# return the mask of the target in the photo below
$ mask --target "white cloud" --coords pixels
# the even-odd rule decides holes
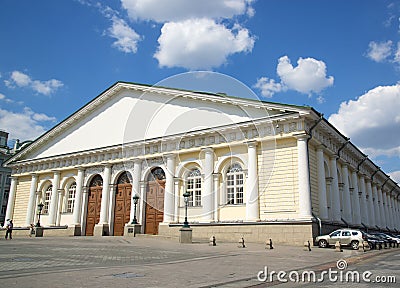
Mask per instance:
[[[281,82],[290,89],[295,90],[302,93],[309,94],[313,92],[318,93],[324,89],[328,87],[333,85],[334,79],[332,76],[327,77],[326,72],[326,66],[324,62],[311,58],[301,58],[297,61],[298,67],[293,67],[288,56],[284,56],[279,59],[277,67],[277,75],[281,78]]]
[[[161,23],[173,21],[174,22],[197,18],[207,18],[214,19],[231,18],[237,15],[247,14],[249,16],[254,15],[254,9],[250,6],[253,1],[251,0],[204,0],[198,1],[176,0],[161,1],[157,0],[121,0],[123,8],[127,10],[129,17],[133,20],[149,20]]]
[[[18,86],[23,87],[27,86],[32,82],[31,78],[27,75],[21,72],[17,71],[13,71],[11,75],[11,80]]]
[[[262,77],[257,80],[257,82],[254,86],[254,88],[257,88],[261,90],[261,94],[267,98],[271,98],[275,93],[287,90],[287,88],[281,83],[276,83],[274,79],[270,79],[266,77]]]
[[[0,93],[0,99],[1,101],[5,101],[7,103],[15,103],[15,101],[6,97],[4,94]],[[17,103],[20,104],[20,102]]]
[[[26,87],[31,89],[38,93],[45,95],[49,95],[55,92],[56,90],[64,85],[61,81],[55,79],[51,79],[46,81],[32,80],[30,76],[26,74],[19,71],[13,71],[9,79],[4,81],[7,87],[11,88],[18,87]]]
[[[377,43],[379,42],[372,41],[369,43],[369,47],[367,53],[367,57],[376,62],[382,62],[384,61],[391,56],[392,52],[392,46],[393,44],[391,40],[384,42]]]
[[[51,117],[44,114],[36,113],[29,108],[25,107],[23,113],[17,113],[1,109],[0,110],[0,127],[5,127],[10,134],[10,139],[19,139],[22,141],[35,139],[46,131],[46,129],[43,122],[51,121],[52,122],[56,121],[55,117]]]
[[[400,64],[400,42],[398,42],[397,45],[397,49],[394,54],[394,58],[393,62]]]
[[[157,52],[153,55],[159,62],[159,66],[174,67],[183,67],[189,69],[209,69],[213,67],[217,67],[225,63],[229,55],[241,52],[250,52],[254,45],[254,37],[250,36],[249,31],[236,24],[234,28],[229,29],[222,24],[218,24],[212,19],[191,19],[180,22],[171,22],[164,24],[161,30],[161,34],[158,40],[159,46]]]
[[[400,171],[394,171],[390,173],[387,174],[397,183],[400,183]]]
[[[364,152],[373,158],[382,155],[391,157],[395,156],[400,157],[400,114],[399,110],[400,96],[400,83],[392,86],[380,86],[373,89],[361,96],[356,100],[351,100],[341,103],[340,107],[337,113],[330,116],[329,121],[344,134],[352,139],[352,142],[359,146]]]
[[[112,18],[112,26],[108,29],[107,34],[111,37],[117,39],[113,44],[117,49],[126,53],[137,53],[137,43],[141,40],[141,36],[134,31],[124,20],[114,16]]]

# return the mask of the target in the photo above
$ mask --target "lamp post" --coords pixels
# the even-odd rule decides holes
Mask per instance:
[[[133,194],[135,195],[132,197],[134,205],[134,216],[132,221],[131,224],[138,224],[136,216],[136,209],[139,197],[137,194]]]
[[[185,219],[182,227],[185,228],[190,228],[187,218],[187,211],[189,198],[191,194],[189,192],[185,192],[183,195],[185,204]]]
[[[38,220],[36,224],[36,227],[41,227],[40,220],[41,213],[44,206],[44,205],[45,204],[42,203],[38,204],[38,211],[39,209],[38,214]]]

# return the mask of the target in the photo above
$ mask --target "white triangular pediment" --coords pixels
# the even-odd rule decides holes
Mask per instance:
[[[108,147],[140,141],[156,139],[206,129],[231,125],[281,114],[289,111],[297,113],[307,112],[305,108],[282,105],[237,98],[227,97],[221,95],[177,90],[165,88],[160,88],[119,82],[111,87],[88,104],[39,138],[33,143],[14,157],[14,161],[39,159]]]

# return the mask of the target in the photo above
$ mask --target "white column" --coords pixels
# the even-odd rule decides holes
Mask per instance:
[[[213,221],[214,217],[214,204],[213,185],[213,181],[214,159],[214,149],[210,148],[203,149],[205,155],[204,174],[204,179],[202,189],[202,201],[203,211],[202,209],[203,214],[202,218],[204,222],[209,222]]]
[[[7,205],[6,214],[5,220],[13,218],[15,201],[16,195],[17,182],[18,178],[13,176],[11,176],[11,182],[9,196]]]
[[[179,200],[180,192],[179,194],[180,189],[179,191],[180,178],[174,178],[174,189],[175,193],[174,202],[174,222],[179,223],[179,204],[180,206]]]
[[[378,194],[378,203],[380,207],[379,209],[380,213],[380,228],[382,228],[386,227],[386,222],[384,202],[383,194],[380,186],[377,190]]]
[[[382,194],[383,206],[385,221],[384,226],[382,228],[390,227],[390,221],[387,203],[387,196],[384,190],[382,190]]]
[[[323,220],[327,220],[329,216],[328,215],[327,190],[326,192],[325,169],[324,164],[323,147],[321,146],[317,148],[317,170],[318,180],[319,202],[319,217]]]
[[[357,172],[353,171],[352,174],[353,195],[352,201],[353,213],[353,224],[356,225],[361,225],[361,214],[360,207],[359,194],[358,179]]]
[[[63,205],[63,199],[65,194],[63,189],[58,189],[58,206],[56,218],[56,225],[59,226],[60,226],[61,220],[61,216]]]
[[[259,220],[259,205],[258,176],[257,145],[257,141],[252,141],[247,143],[248,149],[248,173],[246,183],[246,221],[255,221]]]
[[[56,220],[58,209],[58,192],[60,180],[60,172],[56,171],[54,173],[52,185],[52,189],[50,201],[49,216],[49,226],[55,226],[56,224]]]
[[[80,221],[82,206],[82,197],[84,173],[84,169],[80,168],[78,168],[78,170],[76,182],[76,191],[74,203],[73,214],[73,225],[77,226],[80,225]]]
[[[375,216],[373,202],[372,188],[370,179],[367,179],[366,182],[366,188],[368,203],[368,217],[369,223],[368,223],[370,227],[375,227],[376,223],[375,222]]]
[[[168,223],[173,222],[174,218],[174,209],[175,211],[174,204],[175,196],[174,189],[175,159],[175,155],[171,154],[170,154],[166,156],[166,170],[165,172],[166,176],[166,180],[164,198],[164,216],[163,221],[164,223]]]
[[[399,199],[400,198],[396,197],[395,201],[397,213],[396,214],[396,220],[395,218],[397,225],[397,229],[400,229],[400,210]]]
[[[341,223],[341,215],[340,198],[339,187],[337,169],[337,156],[334,156],[330,158],[330,166],[332,181],[331,191],[332,207],[332,217],[333,222]]]
[[[142,234],[144,231],[144,221],[146,205],[146,195],[145,190],[146,184],[144,181],[140,181],[139,186],[140,184],[140,202],[139,200],[140,206],[140,210],[138,222],[142,224],[141,228],[142,230]]]
[[[30,227],[29,226],[34,223],[34,216],[36,209],[36,193],[37,187],[38,175],[34,174],[32,174],[31,180],[30,191],[29,196],[27,213],[26,220],[26,226]]]
[[[393,211],[392,192],[391,194],[389,191],[388,198],[388,203],[390,219],[390,224],[392,224],[388,227],[393,229],[395,226]]]
[[[381,215],[380,211],[380,207],[378,197],[377,187],[375,183],[373,183],[372,186],[372,195],[373,199],[372,199],[374,210],[375,222],[375,226],[381,227],[381,222],[380,215]]]
[[[133,202],[133,196],[136,195],[140,197],[139,201],[143,201],[140,189],[142,162],[141,160],[135,160],[134,163],[133,171],[132,188],[131,206],[130,217],[131,220],[130,223],[133,221],[134,215],[134,208],[135,206]],[[136,216],[141,214],[138,210],[140,210],[140,207],[137,207]],[[144,223],[140,222],[138,222],[142,224]]]
[[[117,190],[118,189],[118,185],[116,184],[110,184],[109,187],[110,187],[109,194],[109,207],[108,211],[109,227],[109,235],[113,235],[114,229],[114,217],[115,207],[116,201],[115,203]]]
[[[220,192],[219,189],[219,185],[220,173],[214,173],[213,176],[213,183],[214,199],[214,222],[218,222],[219,220],[219,215],[218,211],[219,203],[219,196]]]
[[[343,209],[343,217],[348,223],[352,223],[352,216],[351,209],[352,211],[349,184],[349,177],[348,168],[347,164],[343,164],[345,165],[342,165],[343,184],[343,194],[342,200],[343,206],[342,211]]]
[[[109,224],[108,214],[109,210],[109,199],[111,175],[111,165],[107,164],[105,165],[104,166],[104,177],[103,182],[102,195],[100,213],[100,219],[98,224],[105,225]]]
[[[360,191],[359,193],[360,197],[360,201],[361,217],[361,222],[365,225],[369,226],[368,212],[368,208],[366,198],[366,190],[365,179],[363,175],[360,175],[360,188],[359,186]]]

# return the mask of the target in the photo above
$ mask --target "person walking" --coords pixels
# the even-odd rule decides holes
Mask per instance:
[[[13,223],[11,219],[10,219],[6,227],[6,231],[5,240],[6,238],[7,240],[9,235],[11,241],[12,237]]]

